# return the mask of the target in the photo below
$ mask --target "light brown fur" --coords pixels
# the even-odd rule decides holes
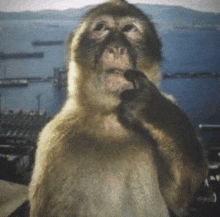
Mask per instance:
[[[193,198],[193,194],[205,178],[207,169],[205,158],[201,147],[196,137],[193,127],[185,114],[159,91],[157,87],[161,78],[159,54],[150,49],[145,52],[138,48],[144,39],[144,33],[149,34],[149,40],[156,45],[155,49],[159,49],[160,44],[152,25],[145,15],[135,16],[133,7],[124,1],[115,1],[102,5],[87,15],[79,28],[71,38],[69,47],[68,98],[62,109],[42,131],[39,138],[34,170],[29,189],[31,212],[31,217],[167,217],[169,209],[181,216],[187,213],[189,203]],[[133,90],[135,84],[139,89],[140,83],[134,84],[124,78],[124,72],[129,69],[142,71],[147,77],[144,81],[149,81],[144,90],[143,96],[148,103],[134,101],[129,111],[137,124],[137,130],[126,114],[119,112],[119,108],[127,108],[126,101],[120,99],[120,94],[129,89]],[[102,42],[110,32],[108,29],[101,30],[100,22],[95,19],[114,20],[106,24],[112,28],[122,29],[126,27],[124,33],[137,52],[135,65],[126,45],[122,41],[109,42],[99,59],[94,66],[94,48],[88,47],[94,42]],[[123,11],[129,9],[135,26],[126,26],[126,18],[129,25],[131,19],[118,16],[111,18],[107,18],[118,8]],[[114,65],[113,72],[109,73],[109,64]],[[84,46],[88,40],[91,40],[86,50]],[[130,31],[130,27],[138,28]],[[106,18],[105,13],[109,13]]]

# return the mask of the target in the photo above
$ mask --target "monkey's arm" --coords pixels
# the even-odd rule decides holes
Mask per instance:
[[[118,108],[119,121],[138,135],[146,139],[154,146],[155,156],[158,166],[158,177],[161,191],[169,207],[177,214],[183,215],[187,209],[188,203],[192,198],[194,193],[204,179],[207,173],[207,166],[203,150],[196,136],[195,130],[185,113],[184,113],[170,100],[160,93],[156,86],[146,78],[144,74],[138,71],[130,70],[125,73],[126,79],[134,83],[134,90],[126,90],[121,95],[121,103]]]

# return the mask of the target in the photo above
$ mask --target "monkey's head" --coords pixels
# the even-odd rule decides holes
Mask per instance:
[[[94,106],[107,105],[111,107],[119,104],[119,94],[124,90],[133,88],[133,84],[126,80],[123,75],[126,70],[131,69],[141,70],[153,83],[157,84],[160,80],[161,43],[156,33],[153,25],[146,15],[134,6],[123,0],[113,0],[106,3],[99,5],[91,10],[84,18],[81,25],[70,39],[70,47],[69,51],[70,57],[68,81],[69,89],[69,96],[75,96],[80,99],[81,103],[88,103]]]

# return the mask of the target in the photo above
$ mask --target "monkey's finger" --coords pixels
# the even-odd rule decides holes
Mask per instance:
[[[137,134],[145,135],[146,138],[146,133],[147,133],[143,126],[141,122],[135,118],[135,117],[132,113],[130,107],[133,107],[133,104],[131,103],[126,104],[128,105],[124,105],[122,102],[118,107],[118,111],[117,109],[118,115],[118,119],[120,123],[124,124],[126,128],[129,128],[135,132],[139,133]]]
[[[125,78],[129,81],[133,82],[135,80],[139,78],[143,78],[142,79],[146,78],[145,74],[137,70],[132,70],[131,69],[127,70],[124,74]]]
[[[123,100],[134,100],[137,96],[138,95],[136,91],[132,90],[127,90],[123,91],[120,95],[120,99]]]
[[[122,103],[120,104],[119,105],[117,109],[119,123],[120,121],[123,124],[130,125],[133,121],[134,123],[134,119],[135,119],[131,111],[130,106],[132,106],[132,104],[128,104],[130,105],[126,104],[126,105]]]
[[[130,70],[126,71],[124,75],[127,80],[132,82],[134,86],[134,89],[143,89],[145,87],[149,84],[149,81],[145,74],[143,72],[136,70]]]

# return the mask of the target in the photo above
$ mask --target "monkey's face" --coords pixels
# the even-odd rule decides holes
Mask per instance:
[[[105,4],[95,8],[92,12],[88,14],[73,40],[74,48],[75,48],[72,52],[74,53],[73,57],[76,64],[80,67],[80,71],[86,71],[89,75],[91,82],[91,77],[98,81],[99,91],[103,91],[108,94],[112,94],[118,96],[123,90],[133,88],[132,84],[124,78],[125,71],[129,69],[134,69],[142,71],[147,75],[149,79],[156,83],[155,75],[158,79],[158,70],[154,69],[152,74],[152,68],[158,65],[161,58],[161,45],[154,29],[153,25],[146,16],[132,5],[126,4],[120,7],[112,5]]]
[[[89,30],[90,34],[90,40],[94,41],[97,46],[95,52],[94,58],[92,61],[96,70],[100,71],[102,76],[100,76],[104,78],[104,85],[107,91],[112,92],[120,92],[125,89],[132,88],[131,83],[126,80],[123,75],[125,71],[129,69],[133,69],[137,67],[137,62],[139,51],[139,45],[143,34],[144,28],[143,24],[139,22],[134,18],[129,17],[125,17],[121,18],[104,15],[95,19],[91,26]]]

